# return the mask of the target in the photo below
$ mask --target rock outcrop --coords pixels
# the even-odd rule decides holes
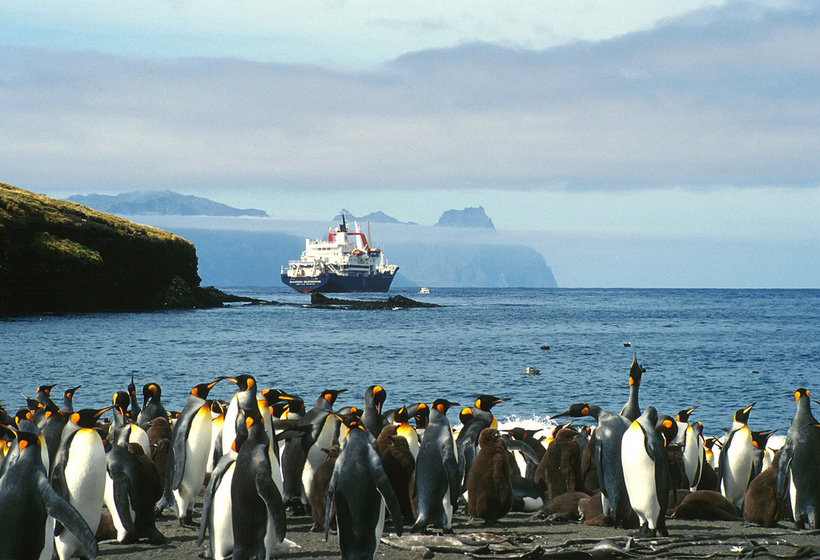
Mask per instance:
[[[54,312],[136,310],[219,306],[221,302],[208,295],[199,285],[196,249],[189,241],[159,229],[134,223],[116,216],[99,212],[73,202],[54,199],[0,183],[0,314]]]

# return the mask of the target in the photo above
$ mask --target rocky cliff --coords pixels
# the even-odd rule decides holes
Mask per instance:
[[[196,250],[193,244],[182,238],[159,229],[134,223],[109,214],[102,213],[73,202],[54,199],[0,183],[0,314],[41,312],[131,310],[207,307],[221,304],[199,287]]]

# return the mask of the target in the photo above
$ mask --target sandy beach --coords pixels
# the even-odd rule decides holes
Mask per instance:
[[[791,523],[783,522],[779,527],[767,528],[735,522],[667,520],[670,537],[638,538],[635,531],[568,523],[551,524],[543,520],[537,520],[527,513],[513,513],[494,525],[486,526],[480,522],[472,522],[463,514],[456,514],[454,526],[455,535],[445,537],[436,535],[422,536],[406,534],[401,538],[386,534],[376,553],[377,558],[412,560],[434,557],[443,560],[463,559],[466,555],[473,558],[620,558],[627,557],[700,558],[820,558],[820,531],[796,531]],[[175,519],[165,515],[156,525],[168,539],[168,544],[155,547],[146,543],[123,545],[113,541],[101,542],[99,556],[123,559],[190,560],[199,558],[205,547],[196,546],[196,530],[180,527]],[[312,523],[309,516],[288,518],[288,538],[302,546],[285,554],[283,558],[331,559],[340,557],[337,537],[332,534],[326,543],[322,534],[309,531]],[[609,543],[627,552],[607,551],[606,547]],[[404,548],[392,546],[384,541],[392,542]]]

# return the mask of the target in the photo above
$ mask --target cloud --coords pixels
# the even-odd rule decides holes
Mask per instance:
[[[0,134],[4,139],[0,157],[3,180],[23,187],[107,191],[141,188],[237,187],[288,190],[338,188],[423,189],[454,188],[606,190],[670,187],[711,188],[716,185],[817,187],[820,174],[820,115],[817,108],[820,11],[811,3],[773,9],[735,3],[668,22],[653,29],[595,43],[583,42],[538,51],[480,43],[411,53],[372,70],[345,70],[309,65],[263,63],[233,58],[154,58],[12,46],[0,47]]]

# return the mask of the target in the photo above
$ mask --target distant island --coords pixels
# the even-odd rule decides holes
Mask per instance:
[[[168,190],[158,191],[139,191],[123,193],[118,195],[104,195],[100,194],[78,195],[70,196],[68,200],[105,212],[120,215],[166,215],[238,217],[242,216],[255,217],[269,217],[265,211],[256,209],[239,209],[205,198],[189,195],[184,195]]]
[[[198,259],[194,245],[181,237],[154,227],[142,225],[71,202],[51,198],[0,182],[0,314],[78,311],[98,311],[212,307],[222,304],[205,289],[199,287],[201,280],[197,272]]]
[[[402,222],[395,218],[380,211],[370,213],[363,216],[356,216],[344,208],[342,211],[345,215],[347,221],[357,221],[361,223],[371,222],[372,223],[398,224],[411,225],[418,225],[414,222]],[[335,216],[332,221],[336,223],[341,222],[341,213]]]
[[[462,210],[451,210],[445,211],[435,225],[438,226],[449,227],[486,228],[495,230],[492,220],[487,216],[483,207],[475,207],[465,208]]]

